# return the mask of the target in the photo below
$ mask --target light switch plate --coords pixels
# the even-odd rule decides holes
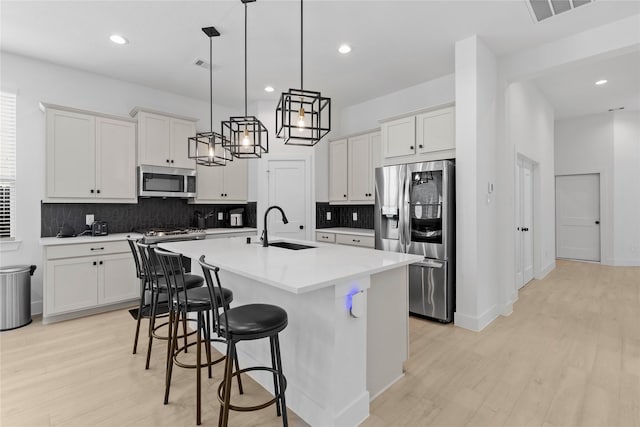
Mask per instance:
[[[85,222],[87,226],[91,226],[93,224],[94,220],[94,214],[86,214],[85,218],[86,216]]]
[[[218,216],[217,216],[220,221],[224,219],[224,213],[222,212],[218,212]]]
[[[332,216],[331,213],[332,212],[326,212],[326,220],[329,221],[330,221]]]
[[[357,212],[353,212],[352,216],[353,220],[353,221],[357,221],[358,217],[357,219]]]

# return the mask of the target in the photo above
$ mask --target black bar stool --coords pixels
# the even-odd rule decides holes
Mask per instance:
[[[218,336],[226,339],[227,347],[224,378],[218,389],[218,399],[221,404],[220,409],[219,426],[228,426],[229,410],[242,411],[256,411],[267,407],[275,403],[277,416],[282,416],[283,426],[288,426],[286,403],[285,398],[286,381],[282,367],[278,334],[285,329],[288,323],[288,317],[286,311],[277,306],[264,304],[251,304],[230,308],[219,305],[216,297],[222,290],[219,277],[219,268],[206,263],[204,255],[199,258],[213,307],[215,329]],[[232,376],[240,377],[242,373],[258,370],[273,372],[274,388],[274,398],[262,404],[253,406],[243,406],[233,405],[230,400]],[[246,368],[239,370],[236,364],[236,373],[233,372],[232,360],[237,360],[236,346],[238,342],[243,341],[260,339],[269,337],[272,367],[262,366]],[[211,271],[215,277],[215,284],[213,281]]]
[[[168,349],[164,404],[168,403],[173,368],[173,364],[185,368],[196,368],[196,424],[201,425],[201,369],[203,365],[201,359],[201,344],[205,342],[205,350],[209,377],[212,378],[212,365],[225,360],[226,355],[212,361],[210,341],[226,342],[223,339],[211,339],[210,316],[214,306],[228,308],[233,299],[233,294],[230,290],[220,287],[211,295],[207,287],[191,288],[184,286],[186,277],[181,268],[183,261],[181,254],[170,252],[155,248],[153,252],[159,261],[163,271],[169,293],[170,318],[173,322],[169,329],[170,345]],[[197,317],[196,336],[196,341],[178,348],[178,337],[179,317],[186,318],[189,312],[195,312]],[[186,364],[179,360],[180,354],[193,344],[197,346],[195,364]],[[243,392],[241,380],[238,376],[238,386],[241,393]],[[236,368],[238,369],[237,357],[235,359]]]
[[[147,289],[150,293],[150,300],[148,312],[149,321],[148,344],[145,368],[149,370],[153,339],[170,340],[169,334],[165,335],[160,335],[157,330],[167,325],[171,326],[171,314],[168,313],[169,318],[167,322],[156,325],[156,320],[162,317],[166,317],[163,312],[169,307],[161,306],[159,300],[161,295],[169,295],[169,291],[164,274],[160,266],[153,250],[155,246],[144,244],[138,241],[136,244],[145,278]],[[185,287],[190,289],[200,287],[203,289],[204,279],[200,276],[193,274],[183,274]],[[183,338],[186,346],[187,340],[187,336],[195,333],[195,331],[189,334],[187,333],[186,322],[186,317],[183,318],[183,333],[179,338]],[[178,270],[182,273],[182,265]],[[140,299],[144,299],[144,294]]]
[[[140,282],[140,298],[136,322],[136,328],[133,347],[133,354],[136,354],[140,327],[142,318],[149,318],[149,312],[148,307],[145,306],[145,296],[148,290],[150,292],[149,280],[145,275],[142,267],[139,253],[136,244],[139,239],[133,238],[128,236],[127,239],[134,261],[136,270],[136,276]],[[146,308],[146,315],[144,312]]]

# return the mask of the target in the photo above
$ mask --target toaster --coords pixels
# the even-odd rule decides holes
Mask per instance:
[[[94,221],[92,224],[91,229],[93,237],[94,236],[104,236],[108,235],[108,226],[107,222],[103,221]]]

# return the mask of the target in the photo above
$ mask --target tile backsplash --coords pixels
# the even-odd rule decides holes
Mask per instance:
[[[197,210],[205,215],[211,214],[206,220],[207,228],[225,227],[228,223],[230,210],[236,208],[244,208],[244,225],[250,227],[255,227],[257,218],[256,207],[256,202],[250,202],[245,205],[220,205],[188,204],[186,199],[140,198],[137,204],[59,203],[41,203],[41,237],[48,237],[55,236],[63,224],[70,225],[77,234],[85,230],[85,215],[93,214],[96,221],[107,221],[110,233],[120,233],[147,229],[153,227],[189,227],[194,226],[194,215]],[[218,212],[224,213],[224,220],[218,220]]]
[[[374,228],[374,205],[331,205],[325,202],[318,202],[316,205],[316,228],[344,227],[370,229]],[[327,212],[331,212],[331,220],[327,220]],[[352,219],[355,212],[357,216],[357,221]]]

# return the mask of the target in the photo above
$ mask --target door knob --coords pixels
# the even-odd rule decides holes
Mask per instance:
[[[599,225],[601,223],[599,222],[601,221],[597,220],[596,219],[595,224]]]

